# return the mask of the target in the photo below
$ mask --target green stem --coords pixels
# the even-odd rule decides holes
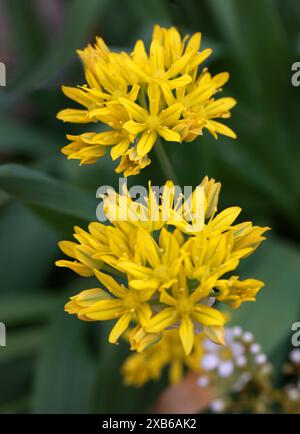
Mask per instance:
[[[164,174],[168,180],[172,180],[176,185],[177,183],[177,178],[174,169],[168,156],[164,148],[164,146],[160,139],[154,144],[154,149],[156,153],[159,162],[161,166],[162,170]]]

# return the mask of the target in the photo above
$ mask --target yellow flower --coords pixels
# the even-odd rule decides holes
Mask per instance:
[[[196,331],[201,330],[201,326],[212,327],[222,327],[225,323],[225,317],[220,311],[205,304],[207,304],[214,301],[207,298],[212,288],[204,287],[199,286],[192,291],[188,288],[188,283],[183,268],[180,272],[180,281],[172,286],[170,293],[163,290],[160,296],[160,304],[170,307],[163,308],[160,312],[152,317],[146,324],[146,331],[150,333],[158,333],[175,324],[179,326],[179,334],[182,345],[187,356],[191,353],[194,343]]]
[[[177,281],[177,277],[183,257],[180,251],[179,245],[175,235],[169,232],[165,228],[161,228],[158,245],[151,234],[141,228],[137,228],[137,234],[136,247],[140,253],[141,259],[141,263],[137,263],[133,261],[124,261],[121,259],[118,263],[118,268],[132,276],[131,285],[135,290],[143,290],[147,288],[159,289],[168,288]]]
[[[125,222],[121,222],[115,223],[115,226],[108,226],[98,222],[91,222],[88,227],[88,232],[76,226],[75,229],[74,237],[79,243],[64,241],[59,242],[59,246],[62,251],[73,259],[73,261],[63,260],[56,261],[56,265],[60,267],[66,267],[71,269],[84,277],[92,276],[94,273],[94,269],[101,269],[104,263],[109,266],[116,267],[116,263],[121,258],[132,259],[138,262],[139,256],[134,247],[136,234],[136,230]]]
[[[85,291],[74,297],[72,297],[70,302],[66,305],[65,310],[72,314],[77,314],[79,319],[103,321],[106,320],[118,319],[110,333],[109,338],[109,343],[116,343],[121,335],[127,330],[132,320],[137,319],[142,326],[151,316],[151,310],[149,306],[146,302],[152,297],[154,290],[146,290],[142,292],[138,292],[119,284],[115,279],[108,275],[95,270],[95,274],[98,279],[110,294],[99,288]]]
[[[151,83],[148,87],[149,107],[149,112],[135,103],[125,98],[120,98],[120,102],[127,110],[132,120],[125,122],[123,126],[128,132],[135,136],[142,133],[140,138],[136,144],[136,152],[139,157],[143,157],[150,152],[159,135],[168,141],[175,141],[180,142],[181,138],[179,134],[171,129],[177,124],[184,106],[180,104],[176,103],[165,109],[160,111],[160,93],[159,89],[156,85]]]
[[[71,143],[62,148],[62,152],[70,159],[79,159],[81,164],[93,164],[106,153],[106,148],[110,149],[112,161],[121,158],[115,172],[128,176],[137,174],[150,163],[149,153],[159,138],[169,142],[191,141],[203,133],[205,128],[216,138],[219,133],[235,138],[234,131],[216,120],[230,117],[230,110],[236,103],[234,99],[229,97],[215,99],[215,95],[220,91],[229,78],[228,73],[222,73],[212,76],[206,69],[200,70],[199,67],[211,53],[211,49],[200,50],[201,40],[200,32],[182,39],[174,26],[168,29],[155,26],[148,54],[143,42],[138,40],[131,54],[111,52],[101,38],[97,38],[94,46],[89,45],[83,50],[77,51],[84,65],[86,83],[76,87],[63,86],[62,90],[66,96],[81,106],[81,108],[70,108],[60,111],[57,116],[61,121],[86,124],[92,123],[97,125],[94,130],[77,135],[66,135]],[[101,125],[100,133],[97,124]]]
[[[160,341],[162,337],[162,333],[146,333],[145,329],[144,328],[140,326],[136,326],[130,333],[129,335],[130,349],[134,351],[141,352],[142,352],[147,348],[155,343]]]
[[[104,291],[98,288],[92,288],[94,289],[85,290],[78,294],[72,297],[70,297],[70,301],[65,305],[65,311],[71,314],[76,314],[79,319],[87,321],[93,321],[85,315],[85,311],[90,307],[97,302],[101,300],[107,300],[111,297]]]
[[[180,344],[179,336],[177,330],[171,331],[165,331],[160,341],[154,345],[148,347],[142,352],[132,354],[127,358],[122,366],[121,371],[123,375],[124,381],[126,385],[141,386],[151,380],[157,380],[161,377],[163,369],[168,366],[169,368],[169,380],[171,384],[177,383],[183,376],[185,367],[190,369],[196,372],[200,372],[200,361],[203,350],[201,345],[202,335],[197,335],[193,352],[187,357]]]
[[[258,280],[254,279],[247,279],[242,281],[241,282],[237,276],[233,276],[227,280],[219,280],[216,288],[220,293],[216,297],[217,300],[226,302],[234,309],[240,307],[241,303],[245,301],[256,301],[256,295],[260,289],[264,286],[264,283]]]
[[[265,238],[263,234],[269,228],[254,226],[249,222],[235,224],[241,211],[240,207],[229,207],[219,213],[217,209],[221,184],[205,177],[185,201],[181,194],[176,198],[175,186],[169,180],[159,193],[150,186],[143,203],[133,200],[126,189],[119,194],[111,193],[103,197],[103,210],[110,224],[92,222],[87,231],[75,227],[75,237],[78,242],[61,241],[60,247],[72,260],[59,260],[56,265],[70,268],[84,277],[96,276],[105,289],[94,288],[71,298],[65,309],[83,320],[103,320],[118,319],[108,339],[114,344],[130,325],[135,325],[130,338],[131,349],[140,352],[157,343],[165,331],[174,328],[178,331],[181,348],[187,356],[192,352],[197,334],[202,331],[208,338],[217,343],[223,343],[225,316],[214,304],[216,300],[229,304],[233,308],[239,307],[242,302],[254,300],[264,283],[254,279],[241,280],[229,273],[238,267],[240,261],[251,254]],[[194,225],[201,190],[203,194],[200,209],[200,226]],[[115,274],[116,280],[109,275]]]

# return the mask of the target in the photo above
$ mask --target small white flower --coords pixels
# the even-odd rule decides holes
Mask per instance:
[[[240,326],[236,326],[232,328],[232,332],[235,337],[240,337],[242,334],[242,328]]]
[[[221,377],[226,378],[230,376],[234,371],[234,365],[232,361],[230,360],[226,360],[228,361],[222,361],[219,365],[218,372],[220,376]]]
[[[242,356],[237,357],[235,361],[236,365],[239,367],[243,367],[247,365],[247,360],[245,356],[244,355],[240,355]]]
[[[247,331],[245,332],[244,333],[242,337],[242,339],[245,343],[249,343],[253,341],[254,337],[252,333]]]
[[[233,356],[235,359],[239,357],[240,356],[244,355],[245,351],[245,347],[239,342],[234,342],[234,341],[230,344],[230,348],[232,352]]]
[[[219,359],[216,354],[205,354],[202,359],[201,364],[201,365],[204,370],[209,370],[207,371],[213,370],[217,367],[219,363]]]
[[[216,399],[211,403],[210,408],[211,410],[216,413],[221,413],[225,408],[225,404],[224,400],[220,399]]]
[[[263,353],[258,354],[255,358],[255,360],[258,365],[262,365],[266,363],[267,361],[267,356]]]
[[[257,343],[252,343],[250,347],[250,349],[249,349],[251,354],[257,354],[261,352],[261,346]]]
[[[290,360],[294,363],[296,364],[300,364],[300,349],[294,349],[290,352],[289,356]]]

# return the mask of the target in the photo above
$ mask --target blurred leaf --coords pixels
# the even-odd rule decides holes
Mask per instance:
[[[33,402],[33,413],[86,413],[90,411],[95,375],[95,367],[89,354],[86,346],[87,342],[85,334],[86,328],[86,324],[68,316],[63,312],[59,314],[54,322],[48,335],[44,341],[43,350],[39,358],[37,365]]]
[[[0,406],[0,414],[13,414],[24,413],[27,408],[28,408],[29,398],[28,396],[24,396],[12,402]]]
[[[18,297],[6,296],[0,298],[0,321],[9,326],[15,325],[20,323],[48,319],[53,313],[60,302],[60,299],[56,296],[43,293],[41,294],[36,294],[18,295]]]
[[[39,208],[57,212],[63,215],[86,220],[90,220],[95,219],[96,199],[94,200],[87,194],[69,185],[63,183],[52,178],[41,172],[19,165],[10,164],[0,167],[0,188],[9,194],[17,198],[26,205],[38,206]]]
[[[241,178],[250,189],[255,189],[268,197],[272,199],[273,203],[276,207],[281,208],[294,222],[298,215],[298,204],[293,193],[291,188],[288,188],[286,183],[284,183],[281,177],[277,178],[275,174],[265,165],[261,158],[257,158],[257,155],[252,155],[251,150],[245,143],[243,140],[239,141],[232,141],[226,140],[226,146],[218,143],[217,154],[218,152],[217,158],[223,157],[225,163],[231,167],[233,173],[237,179]]]
[[[42,130],[37,128],[33,125],[23,123],[15,119],[13,120],[6,118],[2,116],[0,120],[0,129],[1,133],[0,138],[0,148],[1,152],[21,152],[29,156],[43,156],[48,154],[57,150],[56,145],[58,138],[54,137],[51,131]]]
[[[269,0],[253,0],[250,2],[235,0],[228,0],[225,2],[221,0],[208,0],[207,3],[212,10],[222,32],[226,38],[230,48],[230,54],[235,57],[238,63],[244,67],[244,72],[251,76],[252,83],[256,87],[252,89],[257,97],[257,91],[263,91],[264,97],[260,102],[263,103],[268,97],[268,103],[272,106],[276,100],[277,93],[282,91],[286,83],[285,68],[288,64],[289,52],[287,37],[277,10],[273,2]]]
[[[292,245],[276,238],[272,239],[268,239],[251,258],[247,259],[248,264],[243,266],[243,270],[242,277],[248,277],[260,279],[265,282],[265,286],[258,295],[256,303],[244,303],[241,308],[234,312],[232,320],[235,324],[241,325],[245,330],[249,330],[254,333],[256,339],[268,355],[276,355],[278,349],[283,341],[289,336],[291,337],[291,326],[293,322],[299,321],[300,305],[299,293],[300,283],[300,252]]]
[[[5,363],[9,361],[14,361],[17,359],[35,355],[38,353],[39,349],[45,338],[46,327],[37,326],[35,327],[31,327],[27,329],[12,331],[9,329],[6,330],[6,347],[0,347],[0,364]],[[0,368],[1,371],[1,365]]]
[[[43,27],[40,22],[36,8],[36,4],[31,0],[21,2],[18,0],[5,0],[5,6],[9,16],[10,25],[18,51],[19,56],[27,61],[31,68],[31,62],[35,60],[37,56],[41,53],[46,41]]]
[[[151,381],[143,387],[134,387],[125,385],[121,374],[121,367],[126,357],[130,355],[130,351],[128,349],[128,345],[125,341],[121,341],[117,347],[108,343],[108,335],[111,327],[111,323],[105,324],[101,324],[100,353],[97,371],[97,381],[95,390],[93,410],[97,413],[130,413],[151,411],[158,396],[162,389],[166,386],[165,381],[161,380],[156,382]],[[147,395],[147,399],[142,398]]]
[[[152,0],[142,1],[126,0],[128,6],[131,11],[139,20],[140,24],[146,21],[148,25],[150,23],[158,23],[166,25],[170,25],[172,21],[167,5],[166,0]]]
[[[75,55],[76,49],[81,48],[85,43],[93,27],[97,21],[106,3],[106,0],[90,0],[83,5],[82,0],[73,0],[68,3],[68,9],[66,13],[66,19],[59,34],[55,38],[50,49],[45,52],[45,56],[35,65],[30,70],[27,76],[20,79],[14,88],[10,87],[14,92],[18,93],[26,91],[27,92],[40,87],[46,81],[53,78]]]
[[[54,268],[55,253],[57,248],[57,235],[52,232],[50,228],[38,219],[32,212],[16,202],[12,202],[2,210],[0,218],[0,243],[2,251],[0,264],[1,284],[0,291],[1,295],[10,295],[21,291],[26,295],[29,289],[31,291],[35,288],[41,288],[46,278]]]
[[[26,394],[29,393],[32,374],[32,370],[33,366],[34,356],[29,357],[21,358],[13,360],[9,360],[5,363],[1,363],[0,367],[1,371],[1,383],[0,406],[0,412],[5,412],[4,404],[10,405],[17,401]]]

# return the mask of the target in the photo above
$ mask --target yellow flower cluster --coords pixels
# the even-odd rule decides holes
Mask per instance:
[[[147,382],[151,380],[158,380],[162,377],[162,372],[165,367],[169,367],[169,383],[174,384],[181,380],[184,374],[185,367],[195,372],[200,372],[200,360],[203,353],[203,349],[201,343],[203,339],[203,335],[199,334],[196,337],[193,352],[187,356],[182,348],[177,330],[163,331],[162,339],[158,343],[147,348],[142,352],[138,352],[134,353],[127,358],[121,368],[122,373],[125,384],[135,386],[142,386]]]
[[[61,150],[70,159],[79,159],[82,165],[94,163],[110,149],[111,158],[115,160],[121,158],[119,165],[116,169],[117,174],[123,172],[125,176],[137,174],[151,162],[148,155],[155,143],[161,138],[169,142],[191,141],[202,134],[205,127],[216,139],[218,133],[235,138],[235,132],[215,119],[219,118],[230,118],[230,109],[237,103],[233,98],[227,97],[215,99],[216,94],[229,79],[229,74],[225,72],[212,76],[206,68],[200,70],[200,66],[213,51],[208,48],[200,51],[201,39],[200,32],[182,39],[176,28],[162,28],[156,25],[148,53],[142,40],[138,40],[131,54],[123,52],[118,53],[110,51],[102,39],[97,37],[95,44],[77,52],[84,65],[86,84],[76,87],[61,87],[65,95],[82,106],[82,109],[66,109],[59,112],[57,117],[65,122],[95,124],[91,131],[78,135],[66,135],[71,142]]]
[[[171,181],[167,182],[160,196],[155,195],[151,185],[144,203],[134,202],[127,191],[103,198],[103,208],[110,225],[94,222],[89,225],[88,232],[76,227],[74,236],[77,242],[62,241],[59,248],[73,260],[59,260],[56,265],[70,268],[82,276],[95,276],[103,287],[89,289],[72,297],[65,310],[83,320],[99,321],[117,319],[109,335],[109,342],[116,343],[132,323],[136,324],[130,335],[131,348],[139,352],[160,340],[165,330],[176,329],[185,354],[189,355],[193,349],[196,334],[203,331],[213,342],[223,343],[223,331],[226,318],[220,310],[213,306],[216,301],[225,302],[235,308],[245,301],[252,301],[264,283],[254,279],[240,280],[237,276],[223,277],[236,269],[241,259],[251,254],[264,239],[262,235],[268,228],[255,226],[250,222],[234,224],[242,209],[233,206],[217,213],[218,198],[221,184],[205,177],[188,199],[179,204],[175,201],[174,186]],[[199,190],[203,192],[203,220],[200,227],[192,223]]]

